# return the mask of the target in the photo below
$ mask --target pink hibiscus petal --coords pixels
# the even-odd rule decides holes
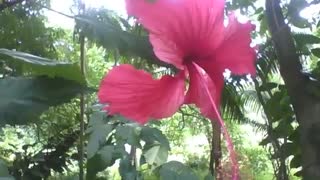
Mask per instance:
[[[255,26],[248,22],[244,24],[238,22],[234,14],[229,15],[229,22],[225,32],[223,43],[215,50],[215,60],[214,64],[219,64],[220,68],[229,69],[233,73],[239,75],[248,74],[255,75],[256,73],[255,65],[256,55],[254,48],[250,47],[251,40],[250,33],[254,30]]]
[[[227,147],[230,154],[230,158],[232,163],[232,179],[234,180],[238,179],[239,168],[237,163],[236,156],[232,142],[231,138],[227,130],[223,120],[220,115],[219,108],[218,110],[219,105],[217,101],[217,97],[219,97],[222,89],[221,85],[216,85],[209,77],[197,64],[193,63],[192,64],[188,64],[188,68],[190,77],[190,82],[189,89],[187,93],[185,103],[194,103],[199,107],[202,114],[212,120],[217,120],[221,127],[224,136],[226,140]]]
[[[214,100],[216,106],[220,108],[220,101],[221,93],[223,89],[223,78],[221,75],[221,79],[216,79],[216,81],[212,81],[212,80],[204,70],[199,67],[199,68],[194,65],[190,63],[189,65],[188,63],[188,68],[190,80],[189,88],[186,95],[185,99],[185,103],[188,104],[194,104],[198,107],[200,108],[201,114],[208,118],[212,119],[216,119],[218,115],[212,110],[212,106],[207,93],[206,93],[205,89],[208,88]]]
[[[174,65],[178,68],[183,69],[184,58],[191,56],[207,56],[213,53],[208,49],[215,49],[222,41],[224,33],[223,19],[224,9],[224,0],[156,0],[151,2],[147,0],[126,0],[128,14],[133,15],[138,18],[139,22],[150,32],[150,40],[153,46],[155,53],[160,60]]]
[[[185,78],[183,72],[180,73],[174,77],[167,75],[164,76],[160,79],[153,79],[150,74],[142,70],[136,70],[133,66],[125,64],[113,68],[104,78],[101,83],[98,94],[99,101],[102,103],[108,103],[106,109],[109,114],[120,114],[141,124],[145,123],[151,119],[159,119],[169,117],[173,115],[176,112],[183,102],[184,98],[185,84]]]

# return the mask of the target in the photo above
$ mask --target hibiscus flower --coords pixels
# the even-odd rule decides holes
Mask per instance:
[[[234,167],[237,168],[232,144],[219,112],[221,93],[223,89],[224,81],[223,73],[227,68],[234,74],[239,75],[248,74],[255,75],[255,50],[250,47],[251,40],[250,33],[255,27],[249,22],[245,23],[239,23],[234,14],[229,15],[226,27],[224,23],[224,0],[126,0],[127,11],[129,15],[134,15],[149,33],[149,38],[156,56],[161,60],[176,67],[179,71],[175,76],[165,75],[158,79],[154,79],[152,75],[142,70],[138,70],[129,64],[120,65],[109,71],[101,83],[98,95],[100,102],[108,104],[105,108],[109,114],[120,114],[143,125],[151,119],[160,119],[170,117],[184,104],[195,104],[203,115],[212,120],[218,120],[221,126],[228,145]],[[187,87],[186,79],[189,80],[187,93]]]

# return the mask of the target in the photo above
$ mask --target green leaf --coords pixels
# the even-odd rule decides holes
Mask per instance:
[[[7,167],[4,162],[4,160],[3,162],[0,158],[0,177],[7,176],[9,175],[9,172]]]
[[[98,156],[99,154],[101,158],[104,163],[109,165],[112,164],[113,164],[112,161],[113,157],[112,155],[114,151],[115,151],[113,146],[106,146],[104,147],[100,150],[98,152]]]
[[[192,169],[177,161],[171,161],[167,163],[162,165],[159,171],[161,179],[162,180],[199,180],[199,179],[194,173],[192,170]]]
[[[139,128],[136,124],[130,123],[131,124],[126,124],[122,126],[118,126],[116,129],[116,131],[115,136],[118,141],[123,141],[121,142],[127,143],[133,146],[135,146],[139,148],[141,148],[139,134],[140,136],[140,126]]]
[[[14,178],[10,176],[8,169],[4,162],[4,160],[3,162],[0,158],[0,180],[14,180]]]
[[[168,153],[169,149],[167,147],[160,144],[153,144],[151,145],[145,145],[143,149],[143,156],[144,156],[147,163],[154,166],[158,166],[161,165],[167,161],[168,157]]]
[[[290,168],[298,168],[302,166],[302,158],[301,154],[297,154],[299,155],[295,155],[292,159],[290,163]]]
[[[300,140],[300,133],[299,128],[300,130],[299,126],[290,134],[291,135],[287,138],[291,141],[299,144]]]
[[[106,118],[107,118],[106,113],[106,112],[101,111],[97,111],[92,114],[91,114],[88,124],[88,130],[87,128],[88,133],[89,133],[95,129],[93,128],[96,128],[102,125],[105,125],[107,123]]]
[[[120,161],[119,168],[119,172],[123,180],[136,180],[140,179],[138,177],[138,173],[135,167],[133,166],[131,161],[128,155],[124,156]]]
[[[294,131],[293,127],[292,126],[290,121],[286,119],[284,119],[280,121],[277,127],[274,128],[274,135],[278,138],[282,138],[287,137],[293,133]]]
[[[79,65],[77,63],[59,62],[55,60],[52,60],[45,58],[22,52],[14,51],[6,49],[0,49],[0,55],[3,55],[11,57],[11,59],[6,58],[5,60],[8,61],[14,60],[14,62],[20,65],[22,65],[23,69],[23,71],[27,73],[36,76],[40,76],[44,75],[50,77],[60,77],[65,79],[72,80],[76,81],[82,84],[85,84],[85,80],[81,73]]]
[[[277,87],[279,85],[277,83],[267,82],[269,83],[265,83],[260,86],[260,91],[269,91]]]
[[[259,30],[260,35],[265,35],[265,34],[267,31],[268,30],[267,19],[265,15],[266,14],[262,14],[258,17],[261,17],[260,24],[260,32]]]
[[[311,49],[312,54],[317,57],[320,58],[320,48],[313,48],[315,49]]]
[[[159,129],[147,127],[148,126],[143,126],[141,132],[141,139],[146,142],[146,143],[143,149],[143,155],[147,163],[151,165],[158,166],[166,162],[168,157],[168,152],[170,149],[170,147],[168,139],[162,133]]]
[[[0,175],[0,180],[15,180],[15,178],[11,176],[1,177]]]
[[[277,92],[273,94],[273,96],[269,97],[271,98],[266,101],[266,111],[270,113],[271,115],[272,113],[273,119],[272,119],[275,123],[275,121],[279,121],[283,116],[283,113],[279,107],[280,106],[279,103],[283,97],[282,93],[281,92]]]
[[[101,171],[105,170],[107,167],[111,166],[115,163],[115,159],[116,159],[114,155],[115,154],[115,150],[114,146],[108,146],[105,146],[96,153],[92,158],[88,159],[87,166],[87,172],[86,179],[95,179],[96,174]]]
[[[311,24],[308,22],[309,21],[305,19],[298,15],[296,15],[291,18],[291,23],[295,26],[299,28],[305,28],[310,27]]]
[[[301,17],[299,14],[300,13],[302,9],[306,8],[308,5],[307,1],[305,0],[291,0],[288,6],[288,15],[287,19],[295,26],[301,28],[305,28],[311,26],[307,19]]]
[[[145,144],[152,144],[157,143],[155,144],[160,144],[165,147],[169,150],[170,150],[170,146],[169,142],[167,138],[160,130],[156,128],[152,128],[145,126],[143,126],[141,132],[141,139],[147,143]]]
[[[299,33],[297,34],[293,34],[293,38],[294,38],[299,47],[301,47],[308,44],[319,44],[320,42],[320,38],[314,35],[310,34],[307,34]]]
[[[302,170],[297,171],[295,174],[294,172],[294,176],[301,177],[303,175]],[[311,178],[313,177],[308,177]],[[307,179],[307,178],[306,177],[306,179]]]
[[[215,178],[210,172],[205,176],[204,180],[215,180]]]
[[[109,133],[113,130],[113,126],[109,124],[106,124],[105,120],[104,122],[105,113],[103,112],[94,112],[96,113],[92,114],[89,122],[89,126],[88,130],[89,132],[89,136],[87,148],[87,155],[88,159],[92,158],[96,153],[99,150],[100,146],[104,145],[106,143],[106,139]]]
[[[281,145],[280,149],[281,153],[285,156],[283,157],[289,157],[290,155],[294,155],[298,153],[299,153],[299,148],[296,144],[292,143],[286,143],[282,145]]]
[[[55,106],[64,103],[69,102],[73,98],[80,92],[87,92],[88,89],[81,85],[73,81],[68,80],[61,78],[35,77],[33,78],[20,77],[18,78],[10,78],[0,79],[0,124],[20,125],[29,123],[38,119],[42,112],[46,111],[50,106]]]
[[[259,145],[264,146],[270,143],[271,142],[271,138],[272,137],[268,136],[262,140],[259,144]]]
[[[281,89],[281,91],[278,91],[274,93],[271,97],[271,98],[266,101],[266,111],[271,114],[273,118],[272,117],[273,122],[279,121],[281,120],[285,120],[289,122],[289,120],[292,120],[293,112],[293,110],[290,105],[290,100],[287,95],[286,91]]]

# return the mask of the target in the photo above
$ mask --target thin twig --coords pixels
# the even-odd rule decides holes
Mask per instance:
[[[84,93],[81,93],[80,96],[80,139],[79,158],[79,179],[82,180],[83,180],[83,177],[84,173],[83,168],[84,150],[84,118],[85,100]],[[83,76],[84,74],[84,36],[82,35],[80,35],[80,53],[81,53],[80,58],[81,70]]]
[[[48,10],[58,14],[64,16],[68,18],[74,19],[77,17],[70,15],[66,14],[59,11],[53,9],[49,7],[45,6],[42,5],[41,7]]]
[[[80,137],[79,158],[79,179],[82,180],[84,179],[84,137],[84,129],[85,103],[85,96],[83,92],[80,95]],[[80,41],[80,63],[81,73],[84,78],[85,76],[85,37],[82,31],[81,30],[79,39]],[[80,0],[80,4],[81,4],[81,0]],[[83,10],[84,12],[84,7]]]

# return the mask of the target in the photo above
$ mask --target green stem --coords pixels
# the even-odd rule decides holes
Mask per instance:
[[[222,154],[221,149],[221,128],[220,124],[216,121],[211,121],[212,133],[211,145],[210,164],[210,169],[212,176],[214,176],[216,180],[221,180],[223,177],[221,163]]]
[[[81,93],[80,96],[80,134],[79,161],[79,180],[84,180],[84,129],[85,109],[85,95],[82,91]],[[85,37],[83,33],[83,29],[80,29],[79,37],[80,47],[80,67],[82,76],[85,78]],[[78,4],[79,10],[79,12],[84,13],[85,11],[85,6],[83,1],[82,0],[78,0],[79,6]]]
[[[85,104],[85,96],[83,92],[80,95],[80,138],[79,157],[79,179],[82,180],[84,179],[84,166],[83,168],[84,162],[84,128]],[[80,37],[80,66],[83,77],[85,77],[85,38],[81,32]]]

